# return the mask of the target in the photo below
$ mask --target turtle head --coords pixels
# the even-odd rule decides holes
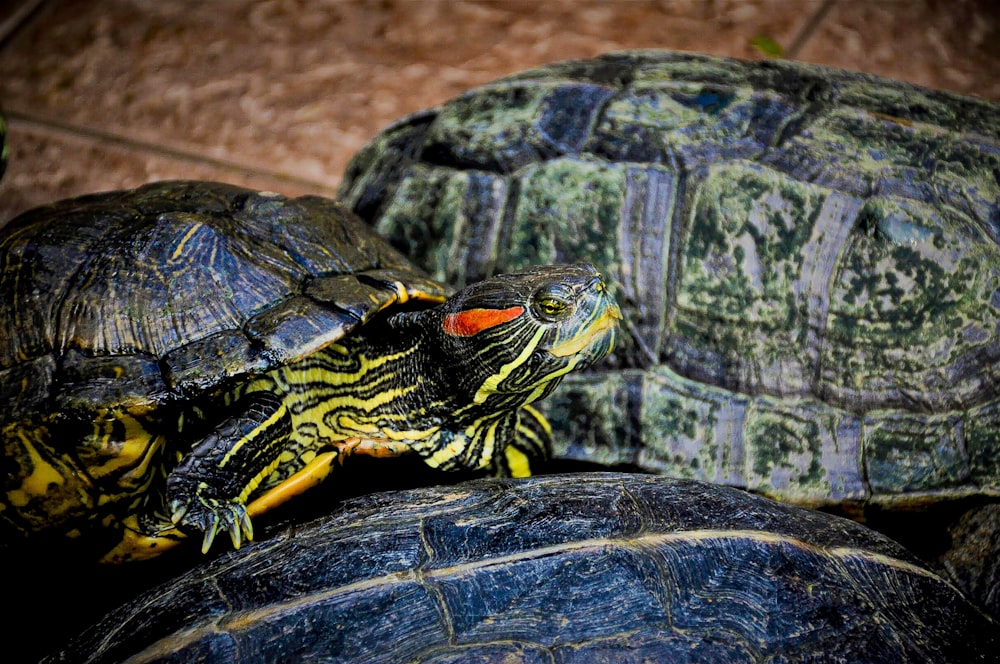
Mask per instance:
[[[512,406],[529,403],[549,393],[568,372],[587,367],[607,355],[613,347],[621,315],[600,274],[591,264],[534,267],[521,272],[501,275],[468,287],[439,307],[438,322],[443,347],[449,355],[447,364],[458,367],[453,380],[474,394],[474,400],[479,404],[498,395]]]

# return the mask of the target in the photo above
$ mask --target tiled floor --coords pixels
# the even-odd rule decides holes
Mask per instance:
[[[757,36],[773,39],[793,58],[863,70],[1000,101],[1000,3],[995,0],[626,0],[603,2],[580,0],[379,0],[258,0],[101,0],[0,0],[0,100],[10,124],[11,165],[0,187],[0,224],[29,207],[70,195],[176,177],[220,179],[289,193],[334,193],[347,160],[372,135],[396,118],[442,101],[471,86],[543,62],[630,48],[662,47],[752,58],[763,56],[748,43]]]

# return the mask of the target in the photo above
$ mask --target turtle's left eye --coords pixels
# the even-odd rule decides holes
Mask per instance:
[[[532,308],[536,315],[545,320],[556,320],[562,318],[572,310],[572,304],[570,294],[565,288],[556,285],[540,289],[533,298]]]

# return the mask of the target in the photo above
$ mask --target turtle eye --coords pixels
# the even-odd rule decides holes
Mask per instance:
[[[536,315],[544,320],[554,321],[564,317],[572,310],[572,304],[570,294],[565,287],[554,285],[539,290],[533,297],[532,310]]]

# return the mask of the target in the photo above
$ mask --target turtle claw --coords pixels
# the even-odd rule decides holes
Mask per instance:
[[[240,528],[245,536],[247,541],[253,541],[253,530],[252,523],[246,509],[241,509],[239,516],[239,522]]]
[[[207,522],[204,529],[204,537],[201,550],[203,554],[207,554],[210,549],[218,529],[219,520],[217,514],[210,514],[207,518]]]
[[[239,549],[242,543],[253,539],[253,530],[250,518],[244,504],[220,500],[200,495],[196,495],[188,501],[177,499],[169,503],[170,519],[174,525],[204,532],[201,553],[208,553],[217,535],[220,531],[228,531],[234,548]]]
[[[239,525],[234,521],[229,524],[229,532],[230,536],[234,549],[238,550],[241,545],[241,533]]]
[[[247,541],[251,541],[253,535],[252,528],[249,517],[246,510],[243,506],[231,506],[231,519],[228,523],[228,529],[234,549],[239,549],[241,545],[243,536],[245,533]]]
[[[174,526],[178,525],[183,519],[187,512],[187,505],[183,504],[178,501],[174,501],[170,507],[171,514],[170,519],[171,524]]]

